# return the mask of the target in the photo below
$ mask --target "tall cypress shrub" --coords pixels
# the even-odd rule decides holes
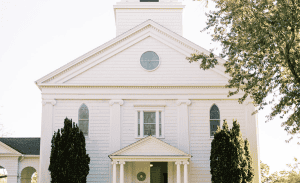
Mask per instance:
[[[230,161],[231,163],[231,153],[232,145],[231,141],[230,132],[228,128],[228,125],[226,120],[224,120],[223,127],[222,131],[219,127],[218,127],[211,144],[211,149],[210,164],[211,170],[210,170],[212,177],[211,176],[212,183],[231,182],[231,176],[227,176],[230,175],[231,166]]]
[[[244,174],[246,170],[245,169],[247,163],[246,161],[244,145],[244,141],[242,137],[242,135],[240,131],[240,125],[236,122],[238,121],[234,120],[232,129],[230,130],[231,140],[231,141],[233,145],[231,151],[231,165],[232,163],[231,170],[232,182],[239,183],[241,183],[243,180],[243,174]]]
[[[50,164],[48,170],[50,171],[51,177],[51,183],[64,183],[68,182],[77,183],[86,183],[86,178],[89,172],[89,167],[90,159],[88,154],[86,154],[86,149],[85,138],[82,131],[78,127],[77,125],[67,118],[65,118],[64,123],[64,127],[53,134],[51,149]]]
[[[228,125],[225,119],[221,130],[219,127],[215,134],[211,144],[211,154],[210,159],[211,175],[212,175],[211,179],[212,183],[249,183],[253,181],[254,171],[252,167],[252,160],[249,149],[249,143],[247,139],[243,141],[242,134],[240,131],[240,126],[235,119],[233,122],[233,126],[231,130],[228,129]]]
[[[244,145],[246,161],[247,162],[246,166],[246,170],[244,175],[243,176],[243,183],[247,183],[252,182],[254,175],[254,170],[252,164],[253,166],[252,158],[250,152],[250,145],[248,140],[246,138],[245,143],[245,145]]]

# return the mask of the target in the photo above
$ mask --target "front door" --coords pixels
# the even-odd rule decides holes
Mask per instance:
[[[149,164],[153,165],[150,169],[150,183],[167,183],[168,181],[168,171],[167,166],[168,168],[168,163],[166,162],[152,162]]]

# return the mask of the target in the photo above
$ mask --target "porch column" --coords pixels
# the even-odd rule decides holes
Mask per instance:
[[[188,169],[187,165],[190,163],[186,161],[187,162],[182,163],[184,164],[184,183],[188,183]]]
[[[125,162],[123,161],[121,161],[119,162],[120,166],[120,183],[124,183],[124,166]]]
[[[180,183],[181,181],[181,177],[180,166],[181,162],[179,161],[174,163],[177,165],[177,183]]]
[[[116,166],[117,162],[115,161],[114,160],[111,164],[113,165],[113,183],[116,183],[117,182],[116,171]]]

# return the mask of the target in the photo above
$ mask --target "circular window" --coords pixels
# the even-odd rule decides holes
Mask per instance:
[[[137,179],[140,181],[144,181],[146,178],[146,174],[143,172],[139,172],[137,175]]]
[[[146,51],[148,52],[143,53],[140,59],[141,66],[145,69],[149,71],[156,69],[159,65],[159,59],[158,55],[155,52],[151,51]]]

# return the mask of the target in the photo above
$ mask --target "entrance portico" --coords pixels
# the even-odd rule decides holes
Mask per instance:
[[[179,183],[188,183],[188,169],[189,161],[192,156],[152,136],[148,136],[110,155],[109,156],[112,161],[112,182],[117,183],[118,178],[120,183],[128,182],[140,182],[140,181],[152,183],[151,176],[153,180],[154,178],[150,174],[156,172],[161,170],[157,167],[155,171],[153,171],[155,167],[153,164],[158,164],[158,162],[167,163],[167,174],[163,175],[166,176],[167,175],[168,182]],[[161,182],[155,181],[157,183],[164,183],[163,178],[160,178]],[[159,171],[158,174],[162,175]]]

